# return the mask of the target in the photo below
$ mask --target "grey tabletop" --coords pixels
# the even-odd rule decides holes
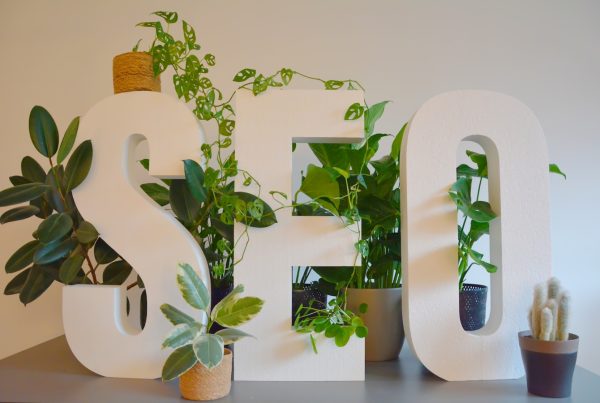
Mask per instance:
[[[525,379],[505,381],[445,382],[428,372],[410,352],[405,344],[399,360],[377,363],[366,363],[366,382],[233,382],[231,394],[217,402],[304,403],[326,402],[330,403],[441,402],[480,402],[489,403],[550,401],[555,402],[600,403],[600,377],[577,366],[574,378],[572,398],[568,399],[546,399],[527,394]],[[81,365],[71,353],[64,337],[59,337],[0,361],[0,402],[103,402],[172,402],[181,401],[176,382],[163,383],[159,380],[142,380],[106,378],[94,374]]]

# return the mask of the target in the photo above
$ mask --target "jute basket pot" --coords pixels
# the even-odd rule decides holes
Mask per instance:
[[[402,287],[397,288],[369,289],[347,289],[347,298],[348,308],[354,312],[358,313],[360,304],[365,303],[369,306],[365,314],[359,314],[368,329],[368,333],[365,343],[365,361],[384,361],[397,359],[404,341],[404,332],[402,314]]]
[[[232,351],[226,348],[224,351],[224,356],[222,362],[217,366],[209,370],[201,364],[199,362],[189,370],[179,377],[179,386],[181,394],[185,399],[199,401],[205,401],[218,399],[228,395],[231,388],[232,362]]]
[[[134,91],[150,91],[161,92],[160,76],[154,76],[153,69],[153,62],[152,57],[149,53],[143,52],[128,52],[114,57],[113,62],[113,82],[115,94]]]

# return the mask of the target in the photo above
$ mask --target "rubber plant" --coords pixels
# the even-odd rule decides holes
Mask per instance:
[[[467,164],[460,164],[457,168],[457,180],[450,188],[449,195],[456,205],[460,213],[462,221],[458,228],[458,258],[459,290],[463,289],[466,277],[472,267],[481,267],[491,274],[497,272],[497,266],[484,259],[484,254],[476,250],[476,243],[485,235],[489,235],[490,223],[498,217],[493,210],[489,202],[482,199],[481,191],[483,182],[488,180],[488,167],[486,155],[468,149],[465,154],[475,165],[474,167]],[[567,179],[565,175],[556,164],[549,164],[549,172],[560,175]],[[477,182],[476,189],[473,185]]]
[[[21,162],[21,174],[9,177],[13,187],[0,191],[0,206],[20,205],[4,212],[0,218],[0,223],[5,224],[34,217],[41,220],[30,241],[22,246],[10,256],[5,266],[6,272],[16,276],[5,286],[4,295],[18,294],[21,302],[27,304],[37,299],[56,281],[65,284],[102,284],[117,285],[123,283],[132,271],[131,266],[125,261],[99,237],[94,225],[83,218],[76,207],[71,191],[82,183],[88,174],[93,159],[93,148],[90,140],[83,141],[71,152],[75,144],[79,123],[79,116],[73,119],[61,139],[55,121],[47,110],[40,106],[34,106],[29,114],[29,134],[34,147],[48,163],[49,169],[44,169],[33,157],[25,156]],[[102,277],[98,276],[102,266]]]
[[[264,301],[255,297],[239,297],[244,290],[243,285],[238,285],[223,299],[210,310],[210,297],[207,287],[198,276],[192,267],[187,264],[180,264],[177,271],[177,282],[184,300],[193,308],[200,312],[197,320],[169,304],[163,304],[160,308],[166,318],[175,326],[163,342],[163,348],[170,348],[174,350],[167,359],[162,369],[162,380],[167,381],[178,377],[198,363],[209,369],[216,367],[221,363],[224,353],[224,346],[237,342],[243,338],[252,336],[236,327],[248,322],[261,311]],[[214,334],[209,333],[211,329],[217,323],[223,327]]]

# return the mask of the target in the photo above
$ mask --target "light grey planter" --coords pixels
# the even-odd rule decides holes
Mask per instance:
[[[402,317],[402,287],[398,288],[372,289],[347,289],[347,300],[348,308],[357,313],[359,312],[359,307],[363,302],[369,306],[366,314],[359,314],[368,328],[368,335],[366,339],[366,352],[365,357],[366,361],[384,361],[397,359],[404,341],[404,331]]]

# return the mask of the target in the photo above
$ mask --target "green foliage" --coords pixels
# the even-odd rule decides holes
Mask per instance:
[[[65,284],[101,284],[95,273],[100,264],[112,263],[118,255],[100,238],[93,224],[84,220],[74,202],[71,191],[84,181],[90,169],[93,153],[91,141],[84,141],[71,153],[76,141],[80,118],[73,119],[61,140],[54,120],[48,111],[40,106],[34,106],[29,117],[29,134],[34,147],[51,166],[47,172],[33,157],[25,156],[21,162],[21,175],[10,176],[13,187],[0,191],[0,207],[28,203],[5,211],[0,218],[1,224],[27,219],[35,216],[41,220],[31,240],[14,252],[5,264],[5,272],[18,274],[4,288],[5,295],[19,294],[20,301],[24,304],[32,302],[44,293],[55,280]],[[131,271],[131,267],[121,259],[118,264],[107,267],[104,273],[104,284],[121,284]],[[89,258],[92,247],[98,264],[94,265]],[[66,168],[61,164],[68,159]]]
[[[167,319],[175,326],[162,343],[163,348],[171,348],[175,350],[165,362],[162,373],[163,380],[167,381],[180,376],[198,362],[210,369],[219,365],[223,359],[224,351],[224,345],[234,343],[245,337],[252,336],[238,329],[232,328],[247,322],[260,312],[264,302],[256,297],[238,297],[243,291],[243,286],[239,285],[209,312],[209,306],[210,300],[208,290],[194,269],[189,264],[180,264],[177,273],[177,281],[184,300],[191,306],[202,311],[198,321],[171,305],[163,304],[160,308]],[[208,333],[216,321],[225,328],[214,334]],[[206,317],[209,321],[205,324],[201,317]]]

